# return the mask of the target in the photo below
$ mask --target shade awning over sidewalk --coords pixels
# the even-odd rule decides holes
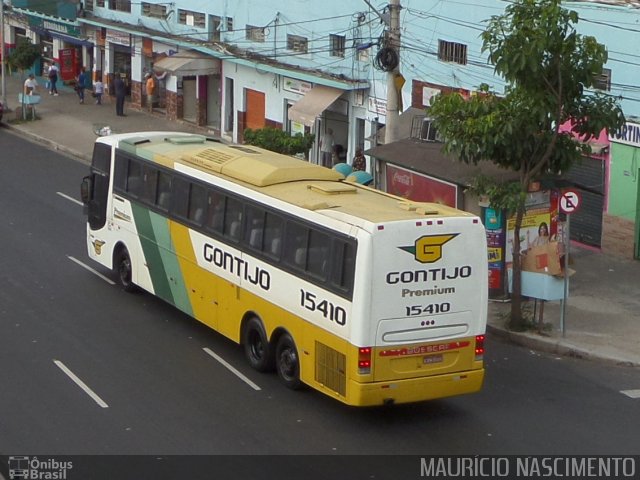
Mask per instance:
[[[308,126],[312,126],[318,116],[328,107],[342,95],[343,90],[320,85],[316,85],[301,99],[289,108],[288,114],[289,120],[301,123]]]
[[[221,73],[220,60],[192,50],[183,50],[171,56],[163,58],[154,64],[154,69],[165,71],[177,76],[213,75]]]

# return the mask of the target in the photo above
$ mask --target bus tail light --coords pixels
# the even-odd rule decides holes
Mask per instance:
[[[485,335],[477,335],[475,338],[475,360],[478,361],[482,361],[484,355],[485,349],[484,347]]]
[[[358,351],[358,373],[362,375],[369,374],[371,373],[371,365],[372,347],[360,347]]]

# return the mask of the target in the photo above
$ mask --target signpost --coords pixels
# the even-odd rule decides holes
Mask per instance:
[[[578,210],[581,203],[581,197],[578,191],[572,189],[568,189],[563,191],[559,201],[560,211],[566,214],[566,220],[564,236],[565,243],[564,248],[565,253],[564,258],[564,291],[561,314],[561,330],[563,338],[566,334],[565,322],[566,312],[566,305],[568,297],[568,288],[569,274],[568,269],[570,245],[570,215]]]

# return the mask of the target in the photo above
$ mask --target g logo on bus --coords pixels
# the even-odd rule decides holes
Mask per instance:
[[[422,263],[434,263],[442,258],[442,246],[459,234],[448,234],[446,235],[436,235],[424,236],[417,239],[414,246],[400,247],[399,248],[412,254],[413,254],[416,260]]]

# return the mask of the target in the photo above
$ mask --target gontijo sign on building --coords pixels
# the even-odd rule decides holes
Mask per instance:
[[[640,124],[628,122],[620,128],[620,130],[609,134],[609,140],[612,142],[624,144],[633,146],[640,147]]]

